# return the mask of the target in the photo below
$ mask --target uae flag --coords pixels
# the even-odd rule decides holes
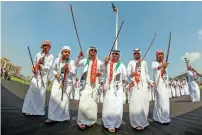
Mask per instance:
[[[115,7],[115,6],[112,1],[111,5],[113,9],[113,11],[117,13],[118,9],[119,8]]]

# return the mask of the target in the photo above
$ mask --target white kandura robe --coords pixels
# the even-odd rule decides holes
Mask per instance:
[[[151,89],[152,97],[152,101],[155,101],[155,97],[154,90],[156,88],[152,87]]]
[[[184,87],[185,95],[189,95],[190,93],[189,92],[189,88],[188,84],[186,80],[183,81]]]
[[[71,92],[69,93],[70,97],[70,99],[75,99],[75,88],[73,87]]]
[[[181,96],[180,91],[180,89],[178,81],[175,81],[175,87],[176,93],[176,97],[180,97]]]
[[[61,121],[70,120],[69,107],[69,100],[71,92],[73,88],[73,78],[76,74],[76,69],[75,64],[73,60],[69,60],[68,64],[69,66],[69,71],[66,76],[66,78],[64,82],[63,95],[63,100],[61,100],[62,94],[62,90],[60,87],[61,84],[64,76],[64,73],[61,74],[61,69],[64,67],[65,63],[66,62],[58,62],[61,60],[58,58],[56,58],[53,67],[52,72],[54,75],[59,74],[63,77],[60,78],[60,80],[56,78],[54,79],[51,91],[50,100],[49,99],[48,117],[49,119],[55,121]]]
[[[189,71],[188,72],[188,76],[189,90],[192,101],[192,102],[199,101],[200,101],[200,89],[194,78],[195,74],[193,72]]]
[[[149,125],[148,121],[149,105],[149,96],[148,87],[148,83],[150,84],[154,82],[150,79],[148,72],[147,64],[146,61],[142,61],[141,64],[141,79],[139,83],[137,84],[134,78],[135,77],[131,78],[130,77],[131,72],[135,72],[135,69],[137,61],[135,60],[133,60],[128,63],[127,71],[128,75],[132,82],[133,80],[135,84],[133,88],[132,86],[131,96],[129,106],[129,110],[130,122],[133,128],[140,126],[143,128],[144,128]]]
[[[148,86],[148,92],[149,96],[148,94],[149,98],[149,101],[152,101],[152,90],[151,86]]]
[[[130,94],[128,93],[130,93],[129,90],[129,85],[128,80],[124,83],[123,87],[125,94],[125,98],[124,96],[125,100],[123,102],[125,103],[123,104],[129,103]]]
[[[103,104],[102,117],[103,123],[105,128],[119,128],[121,124],[123,113],[123,99],[124,95],[123,86],[123,80],[127,80],[127,75],[125,66],[121,63],[118,69],[116,70],[115,68],[117,64],[118,63],[114,63],[113,68],[113,75],[111,83],[109,85],[109,81],[110,75],[109,77],[110,69],[110,63],[105,67],[107,67],[105,71],[105,77],[106,75],[105,84],[106,92],[104,98]],[[120,74],[120,80],[116,80],[116,78],[115,76],[117,75]]]
[[[100,93],[99,98],[99,103],[103,103],[104,95],[103,91],[104,93],[104,85],[102,86],[101,84],[99,88],[100,90],[99,89]]]
[[[44,115],[45,113],[44,109],[45,107],[45,101],[46,91],[48,79],[49,72],[53,62],[54,58],[54,56],[53,55],[49,53],[44,58],[44,65],[41,65],[42,69],[41,73],[42,77],[45,87],[45,88],[43,87],[40,75],[39,73],[33,77],[29,88],[27,93],[24,99],[23,107],[22,108],[22,112],[25,113],[29,113],[32,115]],[[40,52],[36,54],[35,61],[35,65],[37,64],[38,60],[44,56],[44,53]]]
[[[126,96],[126,91],[127,91],[124,84],[123,86],[123,104],[127,103],[126,102],[127,97]]]
[[[127,98],[129,104],[130,100],[129,100],[131,96],[130,90],[132,89],[129,89],[129,86],[127,86]]]
[[[127,100],[128,102],[127,103],[131,102],[130,101],[131,93],[130,95],[131,91],[130,93],[131,89],[130,87],[129,89],[129,82],[127,80],[127,84],[125,88],[126,88],[127,94]],[[127,70],[127,69],[126,68],[126,70]],[[129,81],[129,78],[128,79]]]
[[[79,82],[78,80],[76,86],[74,86],[75,91],[74,96],[75,101],[76,100],[80,100],[80,92],[78,84],[79,84]],[[74,84],[76,82],[74,79]]]
[[[180,89],[181,95],[181,96],[185,95],[183,83],[182,85],[182,82],[179,82]]]
[[[74,99],[75,97],[75,91],[74,86],[69,94],[70,96],[69,95],[70,99]]]
[[[169,96],[168,87],[166,87],[166,79],[164,82],[164,79],[160,76],[161,70],[162,69],[158,70],[158,67],[162,64],[156,61],[152,63],[152,67],[153,71],[154,79],[157,84],[157,86],[155,88],[155,103],[153,113],[153,117],[154,121],[157,121],[161,123],[166,123],[170,122],[170,107]],[[168,75],[166,75],[167,77],[168,80]],[[167,70],[166,71],[167,73]]]
[[[172,97],[176,97],[176,93],[175,86],[174,82],[172,80],[171,85]]]
[[[90,77],[91,70],[92,60],[89,61],[89,65],[86,65],[87,58],[86,60],[86,58],[76,62],[76,67],[85,66],[83,72],[83,73],[87,71],[87,74],[86,81],[83,87],[80,87],[81,92],[79,93],[81,94],[80,99],[78,113],[78,118],[77,123],[78,125],[82,124],[87,125],[92,125],[96,123],[97,121],[97,112],[98,106],[97,108],[98,96],[98,92],[97,90],[99,86],[99,82],[98,77],[96,77],[96,81],[94,87],[91,86]],[[102,62],[101,61],[97,59],[97,71],[98,71],[102,72],[103,68],[104,67]]]
[[[169,88],[169,98],[172,98],[172,93],[171,82],[169,80],[168,90]]]

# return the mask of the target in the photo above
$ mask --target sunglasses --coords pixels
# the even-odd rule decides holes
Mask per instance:
[[[43,44],[43,46],[50,46],[47,44]]]
[[[119,55],[119,53],[112,53],[112,55]]]
[[[65,49],[66,50],[61,51],[66,53],[68,53],[66,52],[70,53],[70,51]]]
[[[137,54],[139,55],[141,54],[136,52],[133,54]]]
[[[97,50],[93,49],[89,50],[93,52],[97,52]]]

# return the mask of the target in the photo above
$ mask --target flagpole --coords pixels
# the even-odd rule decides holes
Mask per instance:
[[[116,36],[117,38],[118,29],[118,9],[117,7],[116,18]],[[115,50],[118,50],[118,38],[116,41],[115,48]]]

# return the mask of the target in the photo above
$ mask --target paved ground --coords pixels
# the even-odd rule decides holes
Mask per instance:
[[[44,120],[48,115],[42,116],[33,116],[27,117],[22,114],[21,111],[23,100],[29,86],[15,82],[11,81],[2,80],[1,89],[1,107],[2,135],[37,135],[41,134],[46,135],[46,134],[57,135],[109,135],[108,131],[104,129],[101,119],[101,112],[102,106],[100,103],[99,107],[98,120],[97,124],[90,128],[83,131],[78,128],[76,124],[78,104],[78,101],[72,100],[70,107],[71,121],[64,123],[60,123],[53,125],[48,126],[44,124]],[[184,97],[173,99],[171,101],[171,121],[170,125],[165,126],[155,123],[151,121],[152,117],[153,102],[150,103],[150,108],[149,119],[150,125],[144,131],[140,132],[133,130],[130,125],[128,113],[128,104],[124,104],[124,111],[122,124],[120,129],[114,134],[119,135],[180,135],[202,135],[202,101],[195,103],[190,102],[190,97],[186,96],[182,96]],[[50,92],[47,92],[46,106],[50,97]],[[47,106],[46,111],[47,113]]]

